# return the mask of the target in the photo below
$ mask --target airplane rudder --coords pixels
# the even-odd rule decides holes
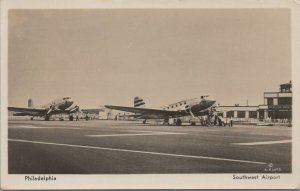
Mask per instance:
[[[138,96],[134,98],[134,107],[144,107],[145,105],[145,104],[144,100],[140,97],[138,97]]]
[[[31,108],[33,107],[33,100],[34,99],[30,98],[28,100],[28,107]]]

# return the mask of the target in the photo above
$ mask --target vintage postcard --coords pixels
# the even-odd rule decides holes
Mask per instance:
[[[79,0],[71,1],[3,0],[1,4],[1,189],[197,189],[201,188],[276,189],[295,189],[300,187],[300,153],[299,104],[299,80],[298,76],[300,56],[300,2],[296,0],[263,1],[200,1],[190,0],[166,1],[87,1]]]

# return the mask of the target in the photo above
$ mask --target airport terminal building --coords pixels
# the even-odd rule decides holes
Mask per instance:
[[[264,92],[263,97],[264,95],[264,102],[262,105],[254,106],[241,106],[237,105],[231,106],[219,106],[220,115],[223,117],[233,117],[235,121],[244,121],[251,122],[264,121],[268,120],[274,122],[291,122],[292,118],[292,85],[291,80],[289,83],[281,84],[278,92]]]

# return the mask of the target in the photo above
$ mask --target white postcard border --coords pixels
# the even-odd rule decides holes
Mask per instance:
[[[300,119],[296,116],[300,116],[299,107],[300,103],[299,98],[300,93],[299,82],[300,60],[300,27],[299,23],[300,13],[300,2],[297,0],[264,0],[260,1],[248,0],[243,1],[235,0],[224,1],[218,0],[209,1],[183,0],[172,1],[164,0],[153,1],[139,0],[131,1],[127,0],[119,1],[76,0],[53,0],[49,1],[29,0],[5,0],[1,2],[1,188],[4,189],[143,189],[147,188],[158,189],[185,189],[206,188],[259,189],[293,189],[300,188],[300,167],[299,163],[300,159],[300,128],[299,130]],[[291,10],[292,24],[292,66],[293,96],[293,125],[292,138],[293,142],[292,151],[292,174],[280,174],[280,180],[233,180],[233,174],[175,174],[123,175],[53,175],[57,180],[44,182],[33,181],[27,182],[24,179],[25,175],[16,175],[8,174],[7,137],[7,103],[8,98],[7,69],[8,54],[7,50],[8,42],[7,20],[9,9],[101,9],[104,8],[110,8],[114,9],[125,8],[137,8],[142,9],[147,8],[181,8],[179,9],[189,8],[287,8]],[[249,175],[257,175],[261,176],[261,174],[246,174]]]

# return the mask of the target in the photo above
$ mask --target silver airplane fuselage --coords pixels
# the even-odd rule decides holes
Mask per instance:
[[[60,110],[64,110],[70,107],[75,102],[69,97],[63,97],[65,98],[61,98],[51,102],[50,103],[43,106],[41,107],[44,108],[50,109],[51,107],[55,107],[55,108]]]
[[[203,112],[207,110],[213,106],[216,102],[216,100],[212,98],[207,98],[203,97],[201,98],[197,98],[189,99],[177,102],[163,107],[164,110],[179,111],[186,111],[183,113],[181,113],[181,116],[185,116],[190,115],[199,116],[203,114]]]

